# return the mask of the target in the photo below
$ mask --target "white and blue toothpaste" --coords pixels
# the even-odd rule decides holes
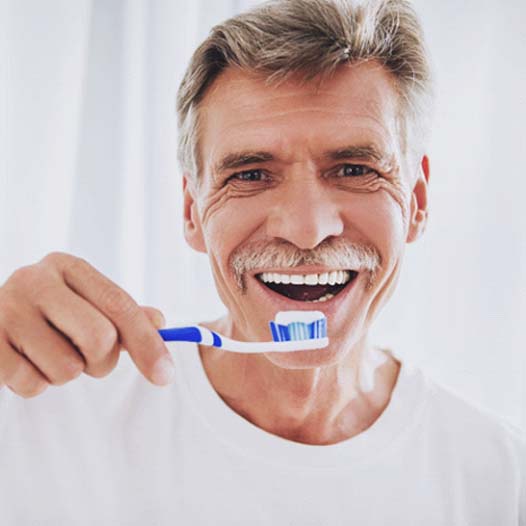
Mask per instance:
[[[327,335],[327,321],[325,315],[319,311],[283,311],[277,313],[275,320],[269,323],[273,341],[263,342],[243,342],[230,339],[199,325],[161,329],[158,331],[164,341],[180,341],[193,342],[208,346],[212,346],[233,352],[246,353],[279,352],[287,352],[320,349],[328,346],[329,342]]]

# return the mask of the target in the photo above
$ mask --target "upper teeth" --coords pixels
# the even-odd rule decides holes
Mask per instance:
[[[337,270],[335,271],[327,272],[316,274],[290,274],[265,272],[259,275],[259,277],[263,282],[267,283],[303,285],[328,285],[345,284],[350,280],[350,272],[345,270]]]

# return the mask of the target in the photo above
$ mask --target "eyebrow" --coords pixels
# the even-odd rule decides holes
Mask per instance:
[[[385,153],[374,145],[355,146],[348,146],[324,153],[324,157],[330,160],[348,160],[357,159],[377,163],[384,167],[392,166],[393,162],[393,156]]]
[[[392,163],[392,156],[388,156],[375,146],[371,144],[372,145],[348,146],[325,152],[322,157],[328,160],[347,160],[358,159],[366,161],[379,163],[384,166],[390,166]],[[253,164],[263,163],[275,160],[275,156],[269,152],[265,151],[243,151],[228,154],[219,161],[215,166],[215,172],[219,173]]]
[[[273,161],[274,157],[271,153],[262,151],[247,151],[245,152],[238,152],[229,154],[224,157],[216,164],[215,171],[217,173],[221,173],[225,171],[242,167],[252,164]]]

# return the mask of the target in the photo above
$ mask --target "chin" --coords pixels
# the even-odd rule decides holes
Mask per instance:
[[[297,351],[285,353],[280,353],[274,352],[264,353],[265,357],[276,366],[286,369],[309,369],[319,367],[327,367],[341,362],[354,347],[349,341],[341,338],[332,339],[328,347],[322,349],[303,351]]]

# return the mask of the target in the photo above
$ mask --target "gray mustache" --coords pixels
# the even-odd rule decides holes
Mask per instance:
[[[230,265],[239,288],[244,292],[246,291],[246,274],[256,269],[265,268],[293,268],[301,266],[318,265],[334,268],[366,270],[369,274],[369,286],[373,281],[382,264],[380,253],[377,248],[371,245],[353,243],[339,238],[325,240],[312,250],[300,249],[285,240],[259,241],[243,245],[233,252],[230,258]]]

